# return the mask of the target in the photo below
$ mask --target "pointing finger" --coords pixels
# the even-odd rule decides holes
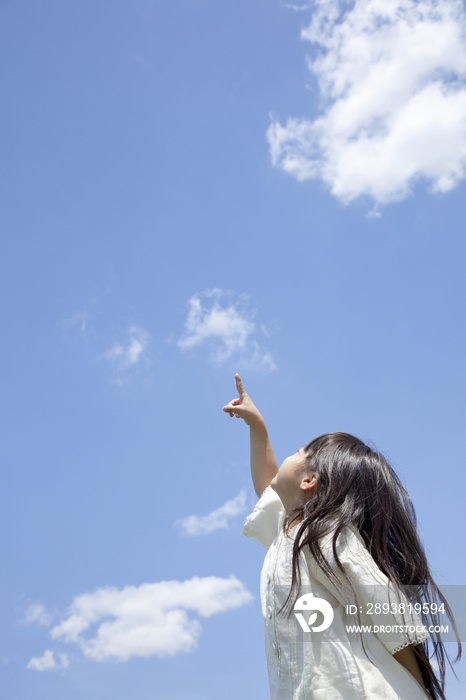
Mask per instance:
[[[242,384],[241,379],[238,373],[236,374],[235,375],[236,385],[239,396],[241,397],[246,394],[246,393]]]

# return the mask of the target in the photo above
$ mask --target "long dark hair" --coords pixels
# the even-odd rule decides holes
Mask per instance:
[[[306,546],[322,570],[336,586],[352,584],[338,557],[336,546],[338,537],[345,527],[351,524],[357,528],[372,558],[391,583],[403,590],[416,591],[416,600],[428,603],[429,614],[425,614],[423,607],[420,614],[424,625],[437,624],[431,603],[443,604],[456,635],[458,646],[456,661],[460,658],[462,649],[457,628],[449,605],[433,580],[424,550],[417,533],[417,519],[411,499],[391,466],[383,455],[349,433],[333,432],[318,436],[304,448],[308,459],[303,472],[317,473],[318,484],[311,498],[286,516],[283,527],[285,533],[297,519],[301,521],[294,537],[291,588],[287,598],[279,612],[285,609],[290,616],[300,592],[301,579],[299,567],[300,551]],[[413,646],[425,686],[430,696],[436,700],[445,700],[445,657],[451,663],[438,632],[431,633],[433,649],[438,668],[437,676],[430,662],[428,641]],[[339,574],[331,567],[320,546],[319,539],[332,532],[332,547]]]

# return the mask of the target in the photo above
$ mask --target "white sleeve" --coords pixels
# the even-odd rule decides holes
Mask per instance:
[[[336,550],[339,558],[355,589],[361,614],[361,623],[376,628],[375,634],[388,651],[392,654],[411,644],[418,644],[429,638],[429,634],[418,615],[413,609],[405,593],[391,582],[379,568],[367,549],[361,536],[355,527],[350,526],[341,533],[338,539]],[[309,552],[306,556],[312,574],[345,606],[356,602],[349,586],[343,589],[337,588],[320,568]],[[342,573],[337,566],[331,547],[333,532],[323,538],[321,542],[322,550],[333,570],[341,579]]]
[[[269,484],[260,497],[253,510],[246,518],[243,524],[242,533],[268,549],[280,531],[284,520],[285,510],[282,502],[278,495]]]

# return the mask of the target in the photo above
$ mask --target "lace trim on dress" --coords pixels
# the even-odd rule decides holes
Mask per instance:
[[[425,634],[413,640],[409,641],[408,641],[398,646],[390,652],[392,655],[411,645],[416,645],[421,643],[430,637],[428,633]]]

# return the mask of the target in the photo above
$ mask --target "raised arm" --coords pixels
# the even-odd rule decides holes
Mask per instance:
[[[250,451],[251,473],[255,491],[259,498],[279,470],[270,442],[264,419],[243,387],[240,377],[237,373],[235,377],[238,396],[223,407],[223,411],[244,420],[250,429]]]

